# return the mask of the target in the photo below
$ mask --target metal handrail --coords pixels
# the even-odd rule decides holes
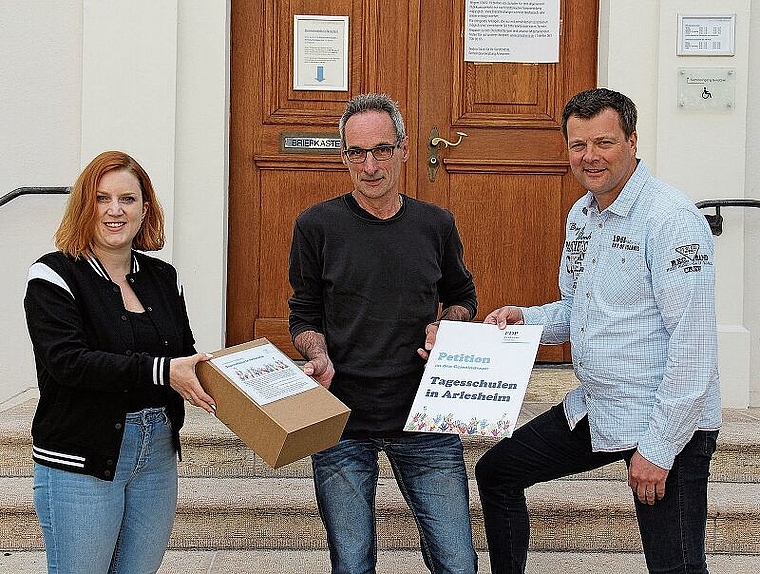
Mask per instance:
[[[756,207],[760,208],[760,200],[748,198],[735,198],[733,199],[724,199],[706,200],[700,201],[695,204],[697,208],[707,208],[714,207],[716,211],[714,215],[708,214],[704,214],[707,220],[713,235],[720,236],[723,231],[723,218],[720,212],[720,207]]]
[[[18,197],[25,195],[41,195],[64,194],[69,194],[69,187],[20,187],[0,197],[0,207],[8,203]]]
[[[755,207],[760,208],[760,200],[748,198],[735,198],[731,199],[726,199],[704,200],[695,203],[696,207],[700,209],[714,207],[716,211],[713,215],[709,214],[705,214],[712,233],[716,236],[721,236],[723,229],[723,218],[720,212],[720,207]],[[68,194],[70,190],[68,187],[20,187],[0,197],[0,207],[8,203],[18,197],[25,195],[41,195]]]

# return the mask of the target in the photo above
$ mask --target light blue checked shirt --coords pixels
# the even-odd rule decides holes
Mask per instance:
[[[591,192],[577,201],[568,215],[559,279],[562,300],[541,306],[522,309],[526,324],[544,324],[542,344],[558,344],[571,340],[573,365],[581,386],[565,395],[564,410],[571,429],[588,413],[593,451],[616,451],[636,448],[649,461],[667,470],[697,429],[718,429],[721,424],[721,416],[714,293],[714,243],[705,218],[684,194],[652,176],[641,160],[616,200],[600,214]]]

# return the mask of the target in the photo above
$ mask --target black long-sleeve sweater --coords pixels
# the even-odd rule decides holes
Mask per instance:
[[[478,307],[472,276],[464,264],[462,244],[452,214],[437,206],[405,196],[401,210],[394,217],[384,220],[376,218],[361,209],[349,193],[311,207],[299,216],[295,225],[290,256],[289,276],[294,295],[289,299],[291,337],[310,330],[324,334],[336,374],[329,389],[352,409],[344,436],[391,436],[401,432],[421,378],[425,363],[415,351],[424,344],[426,326],[437,318],[440,303],[444,309],[457,304],[468,309],[473,318]]]

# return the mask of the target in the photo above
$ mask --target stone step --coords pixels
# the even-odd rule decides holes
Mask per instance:
[[[233,550],[168,550],[157,574],[296,574],[330,572],[328,551]],[[599,553],[545,552],[531,551],[529,555],[526,574],[647,574],[643,555],[635,553]],[[427,572],[419,552],[409,551],[379,551],[377,574],[406,574]],[[44,551],[20,551],[0,554],[0,573],[46,574]],[[718,574],[754,574],[760,571],[760,555],[741,555],[709,554],[707,560],[710,572]],[[487,552],[480,552],[478,573],[491,574]]]
[[[180,474],[185,477],[256,478],[301,478],[311,476],[311,466],[308,457],[274,471],[217,419],[196,408],[188,408],[187,421],[182,431],[183,460],[179,467]],[[718,448],[711,466],[711,480],[717,482],[745,482],[760,483],[760,409],[742,410],[725,409],[724,414],[724,425],[719,435]],[[29,400],[0,413],[0,477],[16,477],[31,476],[33,469],[30,431],[36,400]],[[474,465],[484,452],[498,441],[481,437],[463,437],[466,462],[470,476],[474,476]],[[585,479],[626,480],[625,466],[622,462],[575,477]],[[524,403],[518,425],[543,412],[555,403],[530,401]],[[390,466],[383,455],[381,461],[381,474],[387,478],[392,476]]]
[[[169,547],[189,549],[323,550],[326,545],[325,534],[317,511],[311,480],[304,478],[181,478],[176,521]],[[532,527],[531,548],[538,551],[583,552],[633,552],[641,550],[630,489],[622,481],[585,480],[557,480],[537,485],[527,491]],[[709,489],[709,514],[706,538],[708,552],[736,554],[760,554],[760,484],[711,483]],[[8,550],[33,550],[42,548],[41,535],[33,509],[31,477],[0,478],[0,548]],[[413,520],[393,480],[381,479],[378,486],[377,499],[378,540],[381,551],[418,549],[418,537]],[[470,493],[475,546],[480,552],[486,549],[482,515],[475,483],[471,480]]]

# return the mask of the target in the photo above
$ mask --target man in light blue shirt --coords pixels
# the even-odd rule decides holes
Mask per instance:
[[[685,195],[652,176],[644,162],[636,158],[636,107],[630,99],[619,93],[601,87],[575,95],[563,111],[562,130],[567,141],[571,170],[589,192],[575,203],[568,216],[559,277],[561,300],[528,309],[508,305],[490,313],[483,322],[499,324],[544,324],[542,344],[572,343],[573,365],[581,386],[567,394],[563,402],[515,431],[512,438],[501,441],[483,456],[476,468],[493,574],[525,571],[530,527],[524,492],[532,484],[586,471],[623,459],[628,466],[628,483],[632,490],[647,564],[650,571],[707,573],[704,547],[709,467],[721,422],[714,295],[714,247],[707,221]]]

